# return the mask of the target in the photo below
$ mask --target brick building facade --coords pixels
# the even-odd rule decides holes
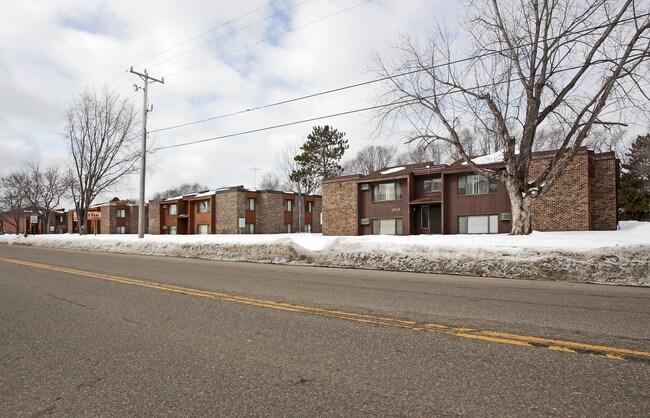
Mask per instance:
[[[390,168],[363,176],[346,176],[323,180],[323,235],[338,235],[396,234],[401,235],[425,234],[492,233],[507,233],[511,231],[510,212],[510,201],[504,184],[473,173],[461,160],[449,165],[437,165],[422,163]],[[553,187],[542,197],[534,201],[532,208],[532,226],[534,230],[545,231],[593,230],[615,230],[618,224],[617,201],[619,163],[613,153],[596,153],[583,149],[576,156]],[[542,171],[551,157],[552,153],[535,153],[531,166],[531,178]],[[492,163],[485,166],[496,170],[502,167],[503,163]]]
[[[119,200],[112,200],[114,201],[93,205],[89,208],[87,217],[86,230],[87,234],[138,234],[138,219],[139,209],[138,205]],[[79,228],[76,210],[71,210],[66,213],[67,223],[67,229],[72,233],[80,233]]]
[[[65,213],[64,209],[58,209],[51,212],[49,216],[49,231],[47,224],[44,219],[41,211],[26,208],[21,210],[17,213],[11,212],[5,212],[0,214],[0,233],[17,234],[62,234],[68,231],[65,219]]]
[[[161,202],[151,202],[149,208],[149,230],[151,234],[224,234],[255,233],[266,234],[299,232],[321,232],[320,217],[321,209],[321,197],[317,195],[302,195],[272,190],[249,190],[241,186],[188,194],[167,199]]]

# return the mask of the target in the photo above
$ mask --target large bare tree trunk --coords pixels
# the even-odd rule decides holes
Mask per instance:
[[[530,196],[524,196],[515,185],[510,185],[506,184],[506,188],[511,202],[511,234],[516,235],[526,235],[532,233],[532,227],[531,208],[533,200]]]

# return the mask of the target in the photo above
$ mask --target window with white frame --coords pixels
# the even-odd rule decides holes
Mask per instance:
[[[246,201],[246,205],[245,209],[248,210],[252,211],[255,210],[255,199],[253,198],[247,198]]]
[[[458,179],[458,195],[470,195],[481,194],[496,193],[498,189],[498,181],[495,179],[489,179],[485,176],[477,174],[461,176]]]
[[[403,231],[403,227],[402,218],[395,219],[372,219],[372,234],[377,235],[402,235]]]
[[[126,227],[124,226],[117,226],[116,229],[116,233],[119,234],[125,234],[126,232]]]
[[[286,224],[285,225],[285,233],[291,233],[292,231],[292,224],[288,223]]]
[[[168,226],[168,234],[172,235],[176,235],[177,233],[177,226]]]
[[[306,233],[311,233],[312,231],[312,225],[310,224],[305,224],[304,228]]]
[[[117,219],[118,218],[125,218],[126,216],[125,209],[118,209],[116,212]]]
[[[206,201],[201,201],[197,202],[197,213],[208,213],[210,210],[210,201],[208,200],[204,200]]]
[[[209,234],[209,224],[199,224],[197,227],[197,234]]]
[[[439,177],[434,179],[426,179],[422,180],[420,190],[422,192],[437,192],[441,191],[442,185],[442,181]]]
[[[402,184],[398,182],[395,183],[386,183],[374,185],[372,191],[372,201],[379,201],[402,200]]]
[[[310,213],[313,212],[313,202],[311,201],[306,201],[305,204],[305,211],[306,213]]]
[[[254,224],[247,223],[246,225],[245,223],[244,233],[247,234],[254,234]]]
[[[293,201],[291,200],[285,200],[284,203],[284,211],[287,212],[291,212],[292,210],[293,205]]]
[[[177,204],[170,204],[168,207],[168,214],[171,215],[177,215]]]
[[[458,234],[494,234],[498,233],[498,215],[478,215],[474,216],[458,216]]]

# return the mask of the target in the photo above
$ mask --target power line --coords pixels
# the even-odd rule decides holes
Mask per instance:
[[[306,0],[288,8],[278,12],[272,15],[237,29],[222,36],[202,44],[198,46],[174,56],[163,60],[149,66],[151,68],[155,67],[166,62],[176,59],[180,57],[188,54],[201,48],[233,35],[241,31],[249,28],[283,14],[291,10],[301,6],[314,0]],[[233,19],[230,23],[237,19]],[[221,26],[225,26],[225,24]]]
[[[209,59],[201,62],[181,69],[167,75],[167,78],[171,77],[175,75],[192,69],[215,60],[249,48],[275,38],[279,36],[284,35],[305,27],[319,22],[329,18],[343,13],[371,2],[375,0],[367,0],[347,8],[309,22],[265,38],[253,43]]]
[[[392,79],[414,74],[420,72],[431,70],[444,66],[460,64],[466,62],[514,50],[514,47],[497,51],[487,52],[477,56],[468,57],[423,68],[416,69],[386,76],[363,82],[356,83],[332,89],[297,97],[246,109],[203,119],[170,126],[153,130],[150,133],[160,132],[229,117],[264,109],[291,103],[316,97],[359,87]],[[574,34],[579,34],[592,31],[593,30],[607,27],[607,24],[603,24],[584,29]],[[647,14],[621,20],[622,23],[644,17],[650,16],[650,13]],[[533,46],[536,42],[531,42],[517,47]],[[546,41],[561,37],[559,36],[550,38]],[[571,67],[575,69],[580,67]],[[541,43],[541,40],[536,43]]]
[[[393,106],[405,106],[417,103],[438,96],[438,93],[433,95],[420,97],[362,108],[320,116],[256,129],[238,132],[230,134],[197,140],[166,146],[156,148],[152,152],[191,145],[219,140],[281,128],[319,120],[343,116]],[[496,86],[503,84],[517,82],[518,78],[498,81],[473,87],[472,89],[477,89]],[[450,91],[444,93],[444,95],[455,93],[461,93],[465,90],[458,87],[450,87]],[[555,71],[558,72],[564,72],[579,69],[580,65],[575,66]],[[595,60],[593,64],[612,61],[611,59]],[[635,59],[643,57],[644,53],[640,53],[631,57],[631,59]]]

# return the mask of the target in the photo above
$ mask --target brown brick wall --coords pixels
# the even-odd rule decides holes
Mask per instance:
[[[585,154],[578,154],[565,170],[561,176],[548,193],[533,202],[532,209],[532,226],[534,230],[545,231],[589,230],[590,225],[589,202],[590,187],[589,182],[589,168],[588,164],[589,156]],[[534,179],[546,166],[549,160],[545,158],[532,160],[530,180]]]
[[[283,208],[284,193],[261,192],[256,202],[256,233],[270,234],[275,233],[281,233],[285,232],[284,225],[284,206]]]
[[[138,225],[139,209],[138,205],[128,205],[125,211],[126,221],[126,234],[138,234]],[[147,233],[147,219],[145,219],[145,233]],[[147,213],[145,206],[145,214]]]
[[[155,235],[160,235],[160,202],[150,202],[148,206],[148,233]]]
[[[600,159],[597,155],[593,160],[593,169],[594,177],[590,179],[591,230],[616,230],[618,221],[617,200],[617,188],[619,168],[617,161],[613,155],[603,155]]]
[[[345,179],[323,182],[322,187],[322,206],[323,220],[322,231],[323,235],[358,235],[358,187],[356,178]]]
[[[245,217],[245,195],[243,191],[225,191],[216,194],[216,234],[238,234],[238,217]]]

